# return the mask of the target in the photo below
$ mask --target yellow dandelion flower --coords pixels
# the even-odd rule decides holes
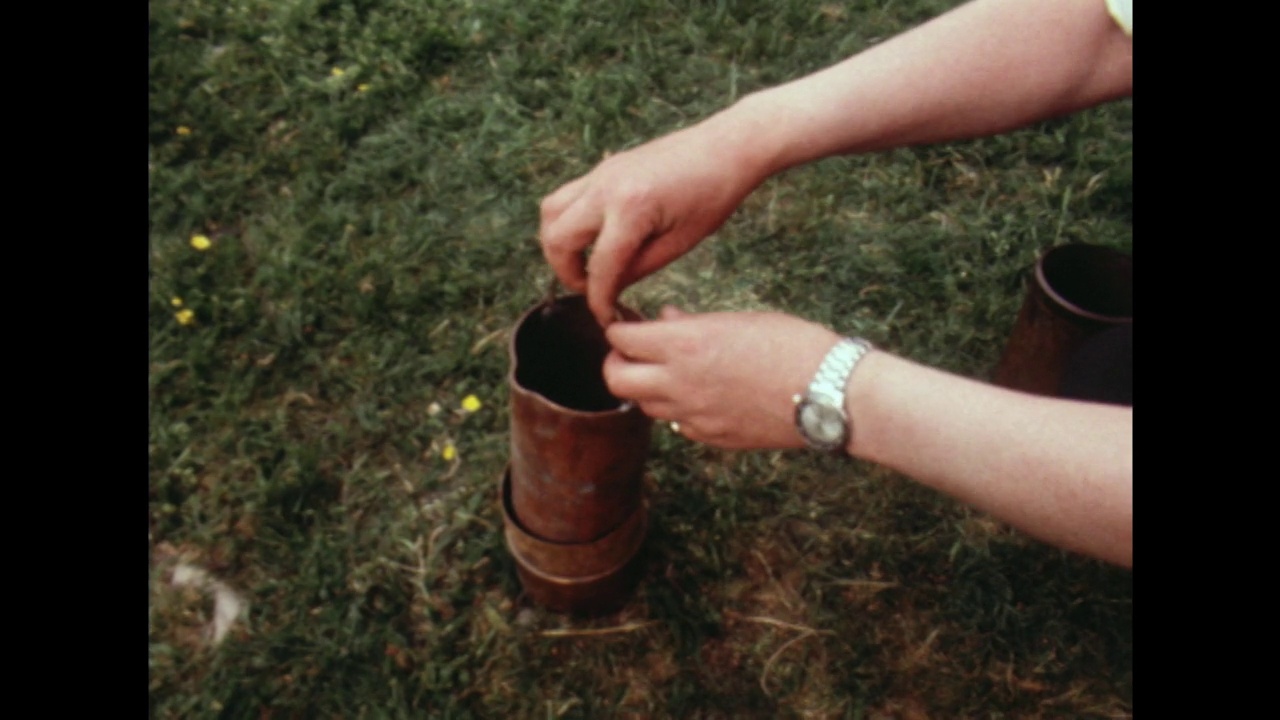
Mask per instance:
[[[211,247],[212,243],[208,237],[202,234],[196,234],[191,237],[190,242],[191,247],[199,251],[206,251]]]
[[[176,308],[183,306],[183,301],[181,297],[173,296],[170,301],[172,306]]]
[[[464,398],[461,404],[462,409],[467,412],[474,412],[480,409],[483,405],[476,395],[472,394]]]
[[[361,93],[369,91],[370,85],[367,83],[362,83],[357,85],[356,90]]]
[[[182,309],[175,313],[175,318],[180,325],[188,326],[194,323],[195,319],[194,312],[189,309]]]
[[[455,447],[451,442],[447,442],[441,450],[441,456],[444,461],[453,461],[457,456],[457,452]]]
[[[345,71],[341,67],[334,66],[329,73],[333,77],[341,77],[345,75]]]
[[[185,126],[178,126],[175,131],[177,135],[181,136],[185,136],[189,135],[193,132],[189,127]]]

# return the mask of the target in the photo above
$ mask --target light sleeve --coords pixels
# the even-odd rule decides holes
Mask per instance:
[[[1106,0],[1107,7],[1112,16],[1128,36],[1132,37],[1132,0]]]

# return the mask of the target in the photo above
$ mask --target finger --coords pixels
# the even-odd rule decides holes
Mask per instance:
[[[664,322],[613,322],[606,329],[606,337],[612,347],[630,361],[657,364],[661,364],[669,358],[668,350],[674,337],[672,328]]]
[[[583,252],[596,238],[600,231],[601,217],[584,197],[568,209],[553,222],[545,226],[540,237],[543,253],[548,263],[564,285],[573,291],[582,292],[586,290],[587,284],[586,261]]]
[[[644,403],[667,399],[670,376],[660,364],[632,362],[626,359],[618,352],[614,351],[607,356],[603,368],[603,375],[610,392],[620,398],[640,402],[643,409]]]
[[[686,314],[673,305],[666,305],[661,310],[659,316],[660,320],[675,320],[686,316]]]
[[[687,253],[704,238],[690,236],[686,233],[672,232],[653,239],[643,245],[632,259],[623,280],[628,285],[632,284],[660,269]]]
[[[669,400],[663,399],[658,399],[654,400],[648,400],[638,401],[639,406],[644,414],[655,421],[664,422],[670,422],[674,420],[676,416],[677,410],[675,403]]]
[[[645,241],[652,228],[633,214],[625,215],[614,213],[607,217],[587,263],[587,293],[588,305],[602,326],[606,327],[615,319],[615,305],[622,286],[622,277]]]
[[[684,420],[676,420],[678,424],[676,428],[672,428],[676,433],[685,439],[695,442],[704,443],[708,443],[712,438],[702,431],[701,427],[696,421]]]
[[[693,417],[686,421],[678,421],[680,425],[680,435],[688,440],[724,449],[751,449],[755,447],[752,443],[736,439],[714,423],[702,418]]]
[[[586,189],[589,175],[584,175],[563,185],[542,200],[540,206],[541,224],[543,228],[556,220],[575,202],[579,199]]]

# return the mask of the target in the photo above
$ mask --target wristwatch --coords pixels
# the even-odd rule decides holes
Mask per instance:
[[[801,435],[810,446],[818,450],[835,454],[843,454],[852,435],[852,427],[844,405],[845,387],[856,365],[873,348],[870,343],[860,338],[843,338],[828,352],[805,393],[792,396],[796,407],[795,422]]]

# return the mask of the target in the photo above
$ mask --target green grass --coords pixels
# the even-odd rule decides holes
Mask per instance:
[[[541,611],[523,597],[501,539],[495,489],[508,451],[506,330],[541,294],[549,275],[536,244],[537,200],[603,156],[695,121],[748,92],[819,68],[946,9],[952,2],[469,2],[254,0],[238,3],[163,0],[150,4],[150,541],[157,557],[186,556],[247,596],[249,619],[215,650],[197,638],[210,609],[202,597],[166,588],[166,563],[155,562],[149,641],[151,711],[157,717],[705,717],[1126,717],[1132,710],[1132,575],[1042,546],[888,470],[798,453],[724,453],[656,431],[651,460],[650,566],[634,599],[620,614],[586,622]],[[623,297],[649,314],[670,300],[692,310],[779,309],[860,334],[905,356],[978,378],[990,374],[1022,298],[1022,278],[1040,250],[1078,240],[1132,249],[1132,104],[1127,101],[998,138],[823,161],[768,181],[714,239]],[[173,296],[194,314],[190,326],[176,322]],[[456,411],[468,393],[485,403],[472,415]],[[204,253],[188,245],[196,232],[214,240]]]

